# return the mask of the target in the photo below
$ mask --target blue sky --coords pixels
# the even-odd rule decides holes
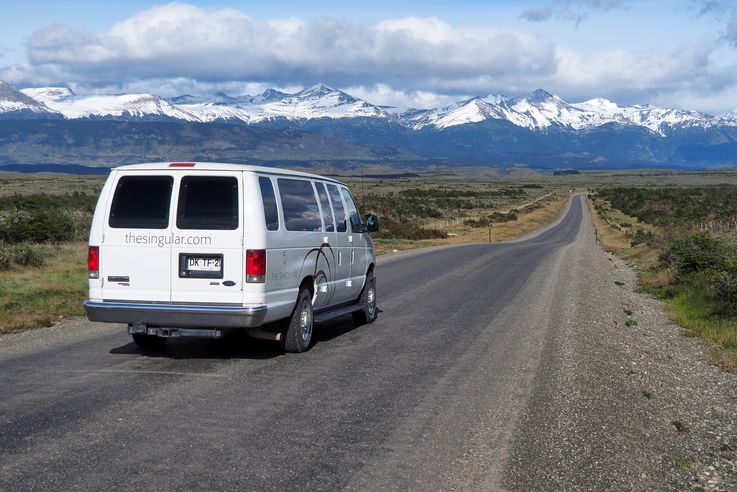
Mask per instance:
[[[466,0],[446,1],[386,1],[359,2],[331,1],[202,1],[171,3],[136,0],[123,2],[26,0],[3,0],[0,24],[0,78],[22,87],[66,84],[79,93],[147,91],[165,96],[223,90],[233,94],[256,93],[270,86],[293,91],[321,81],[378,104],[424,107],[447,103],[468,96],[496,94],[519,95],[541,87],[573,102],[601,96],[622,104],[650,104],[721,113],[737,109],[737,2],[713,0],[560,0],[475,2]]]

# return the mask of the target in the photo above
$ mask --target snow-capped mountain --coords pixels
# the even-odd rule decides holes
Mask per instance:
[[[196,117],[183,110],[172,105],[168,102],[155,95],[144,94],[98,95],[82,96],[76,95],[68,88],[42,88],[22,89],[22,93],[39,101],[68,119],[93,118],[106,118],[156,120],[174,119],[188,121],[199,121]]]
[[[308,120],[324,118],[331,119],[365,117],[392,118],[387,112],[364,101],[355,98],[343,92],[320,84],[295,94],[287,94],[271,88],[258,96],[249,96],[231,97],[220,92],[208,97],[180,96],[168,99],[170,103],[195,116],[202,122],[209,122],[219,120],[239,120],[248,124],[252,124],[279,119],[293,120]]]
[[[570,104],[543,90],[537,90],[526,96],[509,98],[501,96],[478,97],[463,101],[447,107],[412,114],[404,113],[404,120],[415,130],[430,126],[439,129],[491,120],[506,120],[517,126],[530,129],[544,129],[555,126],[573,130],[583,130],[599,127],[610,123],[643,127],[661,135],[672,129],[697,127],[706,128],[720,125],[735,126],[735,118],[721,118],[693,111],[641,106],[621,107],[610,101],[601,98]]]
[[[645,128],[662,136],[675,129],[723,126],[737,126],[737,116],[718,117],[693,111],[645,106],[620,106],[601,97],[573,104],[540,89],[526,95],[514,97],[498,96],[474,97],[443,108],[411,110],[395,114],[341,91],[320,84],[293,94],[270,89],[256,96],[233,96],[220,92],[209,95],[184,95],[165,99],[149,94],[95,95],[81,96],[64,87],[30,88],[19,91],[9,84],[0,81],[0,113],[25,110],[40,114],[59,114],[68,119],[91,118],[138,120],[175,120],[206,123],[221,121],[252,125],[277,121],[293,122],[326,119],[331,120],[365,118],[384,120],[416,131],[426,129],[444,130],[452,127],[489,121],[506,121],[518,127],[534,130],[544,130],[554,127],[572,131],[586,130],[612,124]]]
[[[253,159],[269,164],[303,159],[306,166],[319,162],[348,166],[367,161],[416,166],[425,162],[494,166],[529,166],[541,168],[642,167],[672,166],[695,167],[737,165],[737,114],[714,116],[693,111],[639,105],[621,106],[602,97],[572,104],[543,90],[515,97],[495,96],[469,98],[443,108],[405,110],[381,107],[321,84],[292,94],[270,89],[258,95],[231,95],[221,92],[204,95],[184,95],[164,99],[152,94],[80,95],[64,87],[27,88],[20,91],[11,85],[0,81],[0,162],[108,165],[140,161],[144,157],[160,159],[175,158],[169,153],[182,152],[176,158],[236,162]],[[194,123],[183,133],[181,123]],[[33,140],[34,146],[16,144]],[[18,124],[16,120],[33,120]]]
[[[41,102],[25,94],[10,84],[0,80],[0,116],[5,118],[14,117],[58,117],[59,115],[54,111]]]

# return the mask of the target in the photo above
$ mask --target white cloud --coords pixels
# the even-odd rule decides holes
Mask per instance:
[[[235,9],[208,10],[189,4],[173,3],[156,6],[115,24],[107,33],[92,33],[56,23],[33,34],[26,44],[29,61],[0,69],[0,77],[22,86],[68,84],[78,92],[150,92],[166,96],[222,90],[234,95],[259,93],[270,86],[293,92],[321,81],[377,104],[404,107],[428,107],[444,105],[464,97],[493,94],[518,95],[540,87],[573,101],[602,96],[624,104],[664,101],[691,103],[690,108],[713,111],[716,101],[727,101],[709,94],[733,94],[737,83],[734,57],[720,57],[718,50],[732,49],[724,40],[731,17],[723,4],[702,1],[698,15],[714,15],[717,9],[723,14],[714,39],[668,51],[640,51],[617,49],[596,52],[559,46],[549,38],[530,31],[472,26],[455,26],[437,18],[410,17],[386,20],[374,24],[339,18],[256,20]],[[539,8],[549,8],[551,16],[627,7],[619,0],[555,0]],[[732,102],[723,110],[732,110]]]
[[[49,26],[34,34],[27,43],[29,60],[37,74],[85,82],[109,83],[144,78],[184,77],[200,80],[244,80],[289,83],[296,81],[308,84],[320,81],[336,85],[354,83],[389,83],[421,89],[429,73],[438,78],[459,78],[495,75],[553,72],[554,44],[532,34],[501,29],[452,26],[438,19],[409,18],[389,20],[374,25],[335,18],[323,18],[307,21],[292,19],[273,21],[256,21],[238,11],[227,9],[208,11],[192,5],[173,3],[151,8],[113,26],[108,33],[95,34],[60,25]]]
[[[419,109],[427,109],[447,106],[456,102],[460,98],[469,96],[459,95],[443,95],[427,91],[412,91],[396,90],[385,84],[379,84],[372,86],[366,86],[362,85],[346,87],[343,90],[353,96],[364,100],[376,105],[393,107],[399,110],[404,110],[412,108]]]

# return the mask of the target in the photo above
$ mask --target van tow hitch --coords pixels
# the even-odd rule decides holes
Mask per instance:
[[[180,328],[149,327],[145,324],[139,323],[128,325],[128,331],[130,335],[137,334],[145,334],[167,338],[180,337],[184,336],[189,337],[212,338],[218,338],[222,337],[222,331],[214,329],[202,329]]]

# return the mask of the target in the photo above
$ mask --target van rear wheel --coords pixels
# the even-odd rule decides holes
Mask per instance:
[[[360,310],[353,312],[353,319],[356,324],[366,324],[374,322],[378,315],[378,309],[376,303],[376,284],[373,272],[369,272],[367,275],[365,284],[360,296],[358,303],[361,307]]]
[[[296,353],[303,352],[310,347],[314,321],[314,316],[312,302],[312,296],[307,288],[302,288],[299,293],[298,298],[287,328],[284,344],[285,351]]]
[[[166,338],[153,335],[144,334],[140,333],[132,334],[133,341],[136,345],[142,348],[152,348],[159,347],[163,346],[167,339]]]

